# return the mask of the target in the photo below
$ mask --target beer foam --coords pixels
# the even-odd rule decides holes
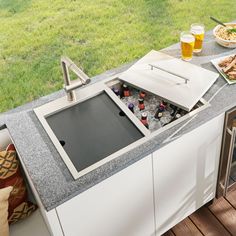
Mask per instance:
[[[183,36],[182,34],[180,40],[181,38],[181,42],[190,43],[194,42],[195,40],[194,36],[190,34],[184,34]]]
[[[192,26],[191,29],[191,33],[196,34],[204,34],[204,27],[200,25],[195,25],[197,26]]]

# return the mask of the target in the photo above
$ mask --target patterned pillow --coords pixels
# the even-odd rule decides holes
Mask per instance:
[[[9,236],[9,232],[8,217],[8,202],[9,196],[13,188],[13,187],[10,186],[2,189],[0,189],[0,235],[3,236]]]
[[[8,210],[9,214],[8,218],[9,224],[14,223],[28,216],[37,209],[36,205],[27,200],[27,191],[25,183],[20,170],[19,163],[14,145],[10,144],[5,151],[0,151],[0,189],[9,186],[13,186],[13,189],[10,195],[9,200],[9,206]]]

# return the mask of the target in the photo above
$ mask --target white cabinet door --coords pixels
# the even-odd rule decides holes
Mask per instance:
[[[65,236],[151,236],[155,235],[154,232],[155,228],[153,197],[152,159],[150,155],[135,163],[77,196],[56,208]]]
[[[186,134],[157,151],[153,153],[154,177],[155,212],[156,218],[157,236],[161,235],[163,233],[209,201],[214,198],[215,194],[219,161],[224,119],[224,113],[194,130]]]

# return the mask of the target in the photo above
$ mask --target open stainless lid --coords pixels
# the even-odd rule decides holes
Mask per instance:
[[[187,111],[190,111],[217,79],[219,75],[215,73],[200,67],[170,56],[163,53],[152,50],[127,70],[119,76],[120,79],[128,83],[157,95],[167,101],[178,106]]]

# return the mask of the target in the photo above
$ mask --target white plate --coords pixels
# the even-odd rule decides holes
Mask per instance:
[[[236,82],[236,80],[229,80],[228,77],[222,70],[218,65],[219,63],[220,62],[225,59],[231,56],[233,56],[236,54],[232,54],[230,55],[221,57],[211,60],[211,62],[220,73],[223,77],[228,83],[229,84],[235,84]]]

